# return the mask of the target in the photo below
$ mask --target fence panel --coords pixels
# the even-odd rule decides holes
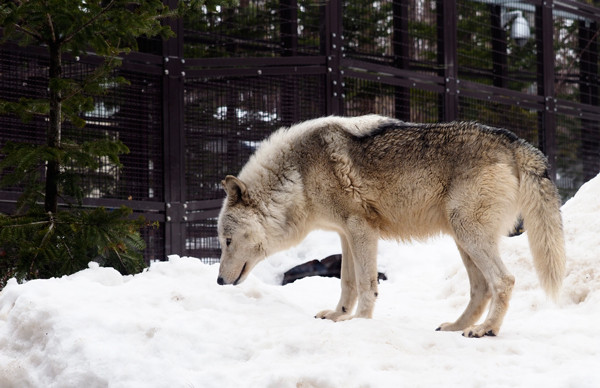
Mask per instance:
[[[459,104],[459,119],[466,121],[477,121],[492,126],[504,128],[508,128],[520,137],[526,140],[535,146],[539,146],[539,128],[538,130],[539,111],[520,107],[515,105],[495,102],[466,96],[461,96]]]
[[[272,1],[250,0],[241,2],[236,6],[221,6],[218,12],[190,13],[184,17],[184,55],[189,58],[244,57],[261,57],[286,56],[299,54],[306,55],[319,55],[321,42],[321,17],[323,2],[312,0],[290,0]]]
[[[344,78],[345,86],[344,92],[345,98],[345,115],[352,116],[375,113],[392,117],[399,117],[414,122],[437,122],[440,114],[439,93],[414,87],[411,88],[387,84],[385,79],[377,81],[369,79],[360,78],[359,74],[353,72],[354,77],[348,77]]]
[[[185,83],[186,182],[188,202],[201,201],[188,208],[188,219],[195,219],[186,224],[186,254],[201,257],[208,262],[218,257],[219,247],[215,234],[216,222],[214,218],[214,208],[220,206],[220,201],[210,201],[223,198],[222,179],[229,174],[236,175],[262,140],[281,126],[288,126],[296,122],[326,115],[322,74],[282,75],[268,75],[269,69],[259,67],[248,72],[256,75],[262,68],[266,74],[247,76],[211,76],[206,78],[196,77],[187,77]],[[203,70],[197,70],[193,73],[201,74]]]
[[[92,173],[81,174],[80,178],[86,193],[85,206],[104,206],[108,208],[124,205],[131,206],[136,214],[145,214],[150,221],[161,221],[163,186],[162,113],[161,94],[161,78],[158,71],[141,73],[129,70],[125,66],[118,72],[130,82],[120,85],[108,85],[106,94],[95,98],[95,109],[83,116],[87,123],[84,128],[76,127],[67,122],[63,124],[63,138],[81,142],[106,136],[121,140],[131,151],[121,156],[122,170],[105,160],[99,160],[101,166]],[[16,101],[20,98],[38,98],[47,94],[48,64],[44,50],[18,47],[8,44],[0,48],[0,99]],[[15,116],[1,115],[0,120],[0,148],[8,141],[45,144],[47,123],[43,117],[32,117],[31,121],[25,123]],[[142,230],[148,246],[145,255],[148,261],[164,258],[164,240],[162,227]],[[97,58],[90,57],[77,60],[66,60],[62,68],[68,76],[78,78],[92,72],[98,63]],[[11,211],[17,193],[21,191],[19,187],[5,187],[0,193],[2,211]]]
[[[282,126],[288,126],[298,121],[325,115],[325,108],[322,75],[289,76],[285,75],[261,76],[235,77],[227,76],[208,78],[186,78],[185,86],[186,179],[188,201],[195,201],[222,198],[223,194],[220,182],[228,174],[237,174],[261,141],[274,130]]]
[[[538,44],[540,40],[536,38],[535,19],[535,6],[524,2],[520,4],[511,4],[509,9],[498,2],[463,0],[457,2],[458,21],[457,30],[458,36],[457,43],[458,71],[460,79],[498,87],[530,94],[537,94]]]

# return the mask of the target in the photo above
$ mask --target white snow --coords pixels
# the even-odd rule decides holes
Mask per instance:
[[[89,269],[59,279],[37,280],[20,285],[13,281],[0,292],[0,388],[53,387],[188,387],[536,387],[600,387],[600,176],[593,179],[562,207],[567,246],[568,272],[558,305],[549,301],[538,285],[525,236],[504,239],[502,247],[503,260],[517,279],[511,305],[499,336],[476,339],[464,338],[457,332],[434,332],[440,323],[456,319],[467,304],[469,291],[467,276],[452,240],[442,237],[423,243],[401,244],[386,242],[380,244],[379,267],[390,279],[381,283],[373,320],[358,319],[337,323],[312,318],[318,310],[335,307],[340,291],[339,279],[308,277],[286,286],[279,285],[283,272],[295,265],[341,251],[336,235],[322,232],[313,233],[300,246],[277,255],[260,264],[246,282],[239,286],[217,286],[217,265],[208,266],[193,258],[170,257],[168,262],[153,264],[149,270],[134,276],[122,276],[114,270],[91,264]]]

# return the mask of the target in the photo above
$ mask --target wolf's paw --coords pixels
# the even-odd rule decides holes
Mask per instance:
[[[498,328],[494,328],[490,325],[484,323],[484,324],[472,326],[465,329],[462,335],[466,337],[473,338],[480,338],[484,336],[496,336],[499,330]]]
[[[449,323],[448,322],[440,324],[438,328],[436,328],[436,331],[459,331],[464,329],[464,327],[458,325],[454,322],[455,323]]]
[[[336,311],[332,310],[323,310],[315,315],[315,318],[326,319],[333,320],[331,321],[337,322],[352,319],[353,316],[350,314]]]

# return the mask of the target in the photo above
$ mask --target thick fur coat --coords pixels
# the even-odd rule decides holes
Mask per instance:
[[[455,322],[441,324],[438,329],[462,331],[465,336],[478,337],[497,334],[507,309],[514,281],[499,257],[498,242],[514,225],[519,215],[523,217],[537,273],[543,288],[552,298],[557,296],[565,271],[565,257],[559,197],[556,188],[548,176],[548,164],[542,153],[509,131],[473,123],[421,124],[407,123],[376,115],[352,118],[330,117],[316,119],[278,130],[263,142],[236,178],[228,175],[223,182],[227,195],[219,216],[218,230],[222,251],[218,282],[222,284],[237,284],[243,281],[256,263],[274,253],[297,244],[313,229],[335,230],[340,236],[342,248],[342,293],[336,309],[318,312],[317,317],[337,321],[358,317],[371,318],[377,295],[377,243],[379,238],[400,240],[421,239],[444,232],[453,236],[469,276],[471,287],[471,299],[465,311]],[[482,324],[476,324],[489,303],[489,312]]]

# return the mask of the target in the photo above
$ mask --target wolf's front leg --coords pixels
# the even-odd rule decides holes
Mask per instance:
[[[328,319],[335,321],[340,321],[352,318],[352,311],[356,303],[357,297],[356,279],[354,269],[354,261],[347,239],[342,235],[340,235],[342,247],[341,278],[341,294],[339,302],[335,310],[324,310],[316,314],[315,318]]]
[[[378,295],[377,286],[377,265],[376,261],[377,247],[378,240],[377,235],[363,219],[353,218],[348,220],[347,229],[347,235],[342,237],[342,241],[345,241],[346,251],[350,253],[351,261],[354,274],[354,288],[348,287],[352,282],[345,282],[342,278],[342,295],[335,311],[324,311],[318,314],[317,317],[326,318],[336,321],[350,319],[354,317],[365,318],[371,318],[373,312],[375,301]],[[358,305],[355,314],[351,316],[351,308],[348,307],[351,301],[351,307],[355,302],[358,298]]]

